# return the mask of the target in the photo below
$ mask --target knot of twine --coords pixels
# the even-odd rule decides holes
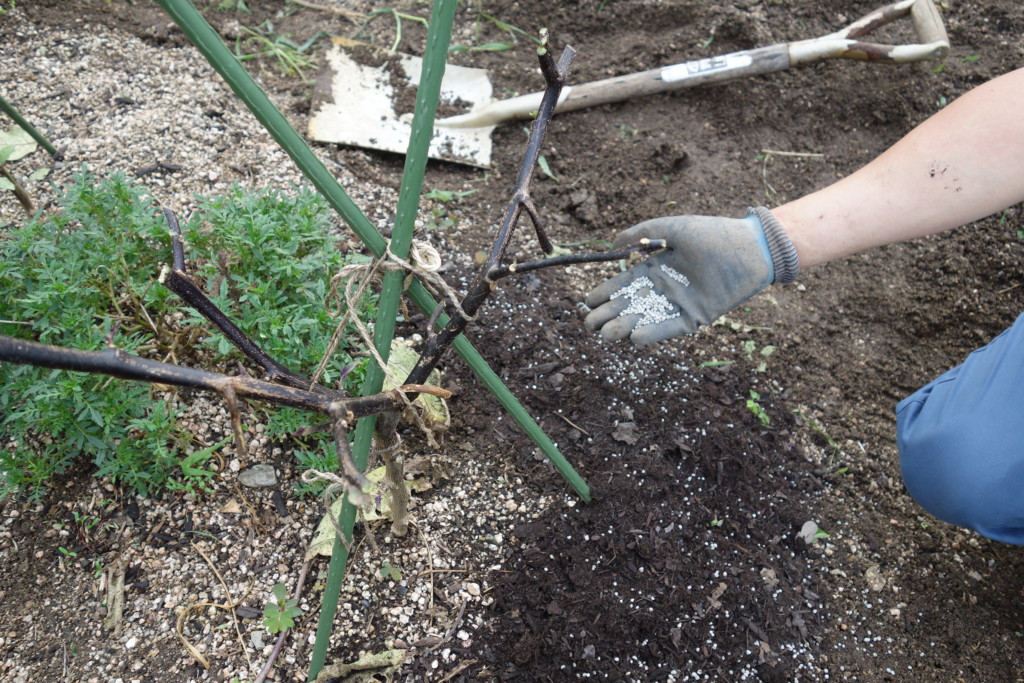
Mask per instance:
[[[337,499],[338,495],[348,492],[350,502],[357,507],[367,505],[370,501],[370,497],[350,480],[332,472],[326,472],[311,468],[301,473],[301,480],[307,484],[326,481],[327,485],[321,495],[325,506],[326,517],[330,519],[337,536],[344,541],[344,535],[338,523],[336,515],[331,514],[331,509]],[[371,448],[370,455],[382,455],[396,451],[401,446],[402,440],[400,435],[396,435],[396,441],[386,448]]]
[[[467,321],[472,321],[474,317],[468,316],[461,307],[458,294],[440,275],[441,258],[439,252],[428,242],[417,240],[410,245],[410,260],[403,259],[392,252],[390,242],[386,248],[384,256],[362,264],[348,264],[332,277],[330,290],[326,298],[329,314],[341,317],[322,359],[312,376],[310,387],[318,382],[342,338],[349,321],[355,327],[363,343],[388,379],[397,388],[401,383],[375,347],[371,332],[354,312],[360,300],[371,282],[378,280],[382,271],[404,270],[408,273],[405,283],[407,288],[413,276],[419,276],[422,280],[440,290]],[[412,411],[418,426],[423,432],[432,446],[437,445],[432,432],[416,411]],[[412,407],[412,401],[402,392],[398,392],[406,407]],[[344,303],[338,291],[344,281]],[[331,301],[336,301],[336,309],[331,307]],[[357,281],[359,286],[353,293],[353,287]]]

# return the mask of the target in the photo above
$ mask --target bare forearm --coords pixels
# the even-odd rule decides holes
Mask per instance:
[[[887,151],[855,173],[822,190],[773,209],[796,247],[803,267],[811,266],[877,246],[950,229],[987,216],[1024,199],[1024,69],[1019,69],[971,90],[916,128]]]

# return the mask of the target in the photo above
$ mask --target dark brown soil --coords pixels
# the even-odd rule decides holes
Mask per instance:
[[[405,674],[409,680],[615,680],[1024,681],[1024,551],[936,522],[914,504],[900,483],[894,433],[893,404],[1008,326],[1024,306],[1024,214],[1019,206],[950,234],[880,249],[806,272],[800,287],[775,287],[728,317],[732,323],[652,348],[604,343],[584,329],[578,302],[613,266],[527,277],[504,286],[470,337],[593,488],[593,504],[556,505],[538,522],[505,531],[514,539],[485,617],[459,667],[414,658]],[[609,240],[618,230],[650,217],[684,213],[742,215],[749,204],[771,206],[818,189],[864,164],[941,106],[987,79],[1023,64],[1024,6],[1015,0],[942,2],[953,51],[940,70],[932,63],[893,66],[835,61],[712,87],[581,111],[556,117],[543,152],[557,181],[538,174],[533,193],[557,243]],[[574,83],[831,32],[876,6],[862,0],[750,0],[731,2],[505,1],[484,4],[488,13],[533,34],[547,26],[556,43],[575,46]],[[524,474],[539,493],[572,499],[563,480],[546,465],[457,360],[449,368],[461,390],[451,404],[455,421],[449,438],[500,458],[499,467]],[[480,190],[457,203],[461,229],[444,237],[450,249],[470,253],[487,247],[517,169],[525,137],[517,124],[495,131],[496,168],[490,174],[438,162],[429,168],[427,188]],[[541,88],[529,45],[510,52],[452,54],[455,62],[490,68],[497,93]],[[174,50],[185,44],[151,6],[91,3],[84,10]],[[341,150],[336,155],[380,183],[397,183],[403,161],[391,155]],[[277,24],[303,40],[321,28],[352,32],[341,20],[303,9]],[[810,546],[796,534],[811,519],[831,536]],[[763,425],[746,405],[751,388],[759,393],[771,424]],[[419,52],[423,33],[408,25],[403,50]],[[515,247],[525,256],[538,253],[524,225]],[[479,43],[508,37],[484,20]],[[249,1],[257,18],[274,12],[277,3]],[[290,92],[296,84],[267,73],[264,82]],[[472,22],[475,15],[467,2],[459,21]],[[288,111],[301,131],[306,112]]]

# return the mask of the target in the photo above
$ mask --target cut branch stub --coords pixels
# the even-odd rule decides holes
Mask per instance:
[[[355,464],[352,458],[348,437],[348,427],[354,415],[342,402],[335,402],[330,408],[329,412],[332,422],[332,430],[339,462],[349,499],[353,505],[365,505],[369,500],[368,496],[362,490],[371,483]]]

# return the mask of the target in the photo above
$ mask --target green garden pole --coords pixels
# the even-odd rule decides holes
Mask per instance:
[[[54,158],[59,160],[62,156],[45,136],[44,136],[0,95],[0,110],[9,116],[15,123],[27,133]]]
[[[408,258],[425,172],[436,110],[440,99],[440,90],[457,0],[436,0],[428,27],[428,35],[420,83],[418,88],[410,142],[406,156],[390,247],[391,253],[404,260]],[[375,345],[380,356],[386,360],[389,354],[406,273],[399,270],[390,270],[384,274],[374,335]],[[376,416],[361,418],[355,434],[354,453],[359,453],[368,448]],[[381,392],[385,373],[378,365],[372,364],[367,372],[362,395],[372,395]]]
[[[408,259],[432,135],[435,115],[440,97],[441,80],[444,73],[448,46],[458,0],[435,0],[428,27],[427,42],[416,100],[410,140],[404,166],[390,248],[397,258]],[[339,522],[345,542],[339,537],[335,538],[308,676],[309,681],[315,680],[325,663],[328,645],[348,558],[347,544],[351,544],[356,511],[346,496]],[[394,334],[405,274],[402,270],[389,270],[384,273],[374,333],[374,344],[380,357],[387,363]],[[374,431],[376,415],[361,418],[356,427],[352,452],[354,462],[360,470],[365,469]],[[385,374],[381,366],[372,362],[367,370],[362,389],[363,396],[375,395],[381,391]]]

